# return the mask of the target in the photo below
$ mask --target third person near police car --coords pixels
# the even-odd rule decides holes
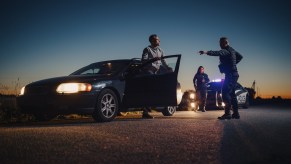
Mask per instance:
[[[228,38],[224,37],[221,37],[219,42],[221,49],[220,51],[199,51],[200,55],[205,54],[209,55],[210,56],[219,56],[220,64],[219,66],[220,72],[225,74],[225,78],[222,89],[222,94],[223,100],[225,104],[225,114],[220,117],[217,118],[223,120],[226,119],[240,119],[240,114],[239,116],[237,100],[235,93],[235,87],[236,87],[239,76],[237,68],[237,64],[241,61],[242,57],[243,59],[242,55],[232,48],[229,44]],[[233,111],[233,112],[232,116],[231,114],[231,107]]]
[[[200,111],[204,112],[206,111],[205,109],[207,97],[207,84],[209,81],[208,75],[205,73],[204,72],[204,68],[203,66],[199,66],[198,70],[193,79],[194,88],[195,88],[198,99],[199,105],[199,110],[202,110]]]

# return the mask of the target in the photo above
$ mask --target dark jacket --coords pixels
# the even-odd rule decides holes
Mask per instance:
[[[208,75],[204,73],[200,74],[202,73],[196,73],[193,79],[193,83],[196,91],[199,90],[207,90],[207,84],[209,81]],[[203,81],[204,78],[204,83]]]
[[[236,64],[240,62],[243,57],[240,53],[233,49],[233,48],[229,46],[219,51],[208,51],[207,55],[212,56],[219,56],[220,62],[222,64],[225,66],[225,74],[237,74],[238,76],[238,72],[237,69]]]

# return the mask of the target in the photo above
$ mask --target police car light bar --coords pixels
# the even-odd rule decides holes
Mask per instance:
[[[214,79],[216,80],[212,80],[212,82],[221,82],[223,80],[221,79]]]

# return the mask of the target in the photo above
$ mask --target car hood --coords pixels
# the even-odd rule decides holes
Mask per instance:
[[[58,85],[62,83],[80,82],[88,83],[92,83],[105,80],[110,80],[114,78],[114,76],[110,75],[96,75],[92,76],[86,75],[68,75],[70,76],[65,76],[52,78],[41,80],[29,84],[26,86],[34,86],[39,85],[37,86],[44,85]]]

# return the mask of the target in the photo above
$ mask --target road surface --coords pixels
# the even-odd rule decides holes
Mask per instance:
[[[161,113],[151,113],[156,116],[155,119],[140,119],[141,115],[135,114],[130,114],[125,117],[119,117],[112,122],[104,123],[95,123],[92,119],[56,120],[40,123],[35,122],[23,124],[0,125],[0,164],[9,163],[215,163],[291,163],[291,108],[285,108],[266,106],[255,106],[248,109],[240,109],[241,116],[241,120],[217,120],[217,117],[223,114],[223,111],[208,111],[204,113],[200,112],[182,111],[178,112],[172,117],[163,117]]]

